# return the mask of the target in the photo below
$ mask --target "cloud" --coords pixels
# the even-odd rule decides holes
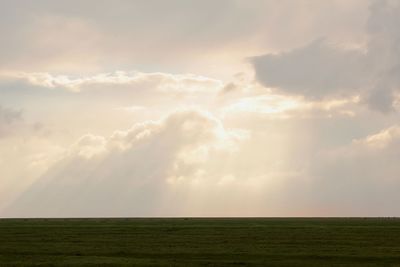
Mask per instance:
[[[180,0],[172,0],[168,2],[137,0],[133,1],[121,0],[111,3],[88,0],[84,2],[75,0],[60,2],[41,0],[30,3],[19,0],[5,0],[0,11],[0,33],[5,36],[0,53],[0,69],[13,69],[29,71],[78,73],[83,72],[103,72],[115,69],[140,69],[146,71],[158,70],[184,72],[188,71],[208,75],[215,73],[229,75],[241,64],[243,57],[266,50],[270,52],[283,47],[288,48],[320,35],[328,30],[338,37],[348,39],[357,38],[360,34],[358,28],[364,16],[365,1],[359,0],[348,1],[336,0],[327,2],[311,1],[289,1],[257,0],[249,2],[225,0],[216,1],[206,0],[190,4]],[[341,20],[337,21],[339,15]]]
[[[348,98],[344,98],[324,100],[310,101],[301,97],[296,97],[281,95],[271,93],[269,94],[265,94],[237,99],[230,104],[223,108],[223,115],[226,116],[237,117],[244,116],[253,119],[259,118],[260,119],[278,120],[287,119],[302,119],[342,117],[352,117],[356,115],[356,105],[359,101],[358,97]]]
[[[80,121],[86,116],[91,116],[94,110],[103,117],[104,124],[114,123],[123,119],[120,115],[124,111],[133,110],[125,107],[142,107],[134,109],[141,120],[157,118],[161,115],[183,106],[213,106],[214,99],[225,84],[219,80],[199,75],[188,74],[152,73],[146,73],[134,71],[119,71],[78,76],[61,74],[2,71],[0,75],[0,92],[5,101],[19,104],[25,109],[34,112],[44,106],[58,115],[58,119],[64,118],[64,125],[68,119],[72,106],[74,112],[81,113],[81,117],[77,118],[76,122]],[[110,130],[128,126],[124,125],[113,125]],[[128,112],[125,116],[126,120],[131,118]],[[85,125],[94,125],[92,123],[85,122]],[[44,117],[51,117],[51,115],[44,115]],[[109,118],[113,121],[107,120]]]
[[[188,4],[180,0],[163,3],[156,1],[124,1],[118,0],[115,4],[105,3],[100,4],[96,1],[73,1],[66,3],[55,3],[51,1],[44,0],[34,3],[27,3],[20,1],[5,1],[1,13],[1,25],[0,30],[3,35],[7,35],[0,54],[1,63],[0,67],[9,66],[20,69],[29,69],[32,65],[37,69],[43,70],[72,71],[87,69],[94,70],[106,68],[101,64],[107,63],[114,66],[141,66],[151,63],[166,64],[166,60],[182,61],[182,56],[200,58],[200,53],[208,52],[208,48],[222,46],[222,43],[238,42],[235,38],[239,33],[243,35],[251,35],[252,26],[260,19],[251,15],[259,9],[245,3],[241,3],[223,0],[216,3],[212,1],[205,1]],[[264,6],[263,2],[256,2],[255,7]],[[24,42],[29,39],[29,43]]]
[[[312,98],[318,98],[347,93],[358,88],[362,85],[368,73],[364,70],[363,55],[360,51],[348,50],[348,51],[330,46],[323,40],[317,40],[306,46],[289,52],[278,54],[269,54],[264,56],[256,57],[252,60],[256,71],[257,79],[266,86],[279,88],[288,93],[303,95]]]
[[[397,151],[397,146],[399,146],[400,134],[400,126],[393,126],[383,130],[378,133],[370,135],[363,139],[358,140],[354,140],[353,146],[357,147],[359,151],[359,149],[363,150],[365,149],[374,151],[375,150],[384,150],[388,149],[392,150]]]
[[[142,216],[171,213],[181,207],[180,202],[168,207],[168,196],[170,183],[174,183],[185,178],[191,179],[205,173],[199,167],[206,161],[219,159],[211,159],[207,154],[222,150],[228,151],[234,147],[237,139],[222,127],[221,123],[209,114],[195,110],[182,110],[174,113],[159,121],[150,121],[134,125],[131,129],[124,131],[117,131],[108,138],[91,135],[86,135],[79,139],[65,154],[64,158],[54,165],[34,184],[5,212],[6,216]],[[163,208],[167,208],[167,212],[163,213]]]
[[[38,122],[34,123],[30,122],[27,118],[25,111],[22,117],[22,110],[0,107],[0,185],[0,210],[9,203],[24,189],[28,186],[53,163],[59,157],[60,151],[60,145],[53,143],[53,136],[49,136],[49,127]]]
[[[12,133],[12,129],[16,124],[22,120],[21,113],[21,111],[17,111],[12,109],[5,108],[1,106],[0,107],[0,138]]]
[[[400,36],[397,30],[397,26],[400,22],[400,3],[395,1],[375,1],[370,7],[370,14],[367,26],[368,41],[365,48],[349,49],[334,46],[323,39],[315,41],[303,47],[277,54],[268,54],[253,58],[252,61],[258,81],[267,87],[277,88],[286,93],[305,96],[311,98],[325,98],[341,96],[361,95],[364,102],[368,103],[371,108],[386,112],[392,110],[395,99],[395,92],[399,92],[400,84],[399,75],[400,65],[399,58]]]
[[[114,88],[117,86],[145,86],[153,88],[162,92],[195,92],[204,90],[210,88],[215,90],[222,87],[222,82],[218,80],[202,76],[190,74],[182,75],[176,75],[164,73],[149,73],[133,72],[117,71],[113,73],[101,73],[93,76],[79,77],[73,77],[66,75],[54,75],[47,73],[6,72],[0,73],[0,77],[6,80],[24,81],[31,85],[53,89],[55,88],[68,90],[76,92],[84,90],[100,88],[103,86],[111,86]]]
[[[247,124],[246,130],[232,130],[223,126],[221,121],[209,113],[191,109],[176,111],[160,120],[146,121],[136,124],[127,130],[115,131],[108,137],[92,134],[84,134],[64,152],[52,153],[58,161],[50,160],[43,145],[32,158],[32,153],[20,164],[46,164],[40,177],[13,203],[1,212],[1,216],[177,216],[244,215],[255,216],[332,215],[343,216],[355,214],[361,216],[378,215],[387,216],[396,211],[396,206],[380,199],[386,195],[394,204],[398,200],[392,187],[397,188],[399,127],[395,126],[365,137],[357,138],[349,145],[347,141],[356,135],[363,135],[357,128],[374,125],[374,121],[369,117],[365,123],[352,119],[346,124],[336,117],[330,121],[310,119],[309,124],[300,123],[295,117],[290,120],[265,120]],[[269,113],[267,106],[274,108],[273,112],[283,113],[292,111],[279,109],[281,103],[293,98],[260,96],[254,99],[244,99],[254,111],[240,111],[246,113]],[[296,102],[296,107],[306,114],[313,111],[336,113],[352,102],[330,100],[326,102]],[[243,126],[256,116],[252,114],[234,125]],[[18,176],[10,171],[10,175],[25,182],[24,176]],[[31,175],[31,171],[24,171],[23,175]],[[0,156],[0,167],[7,171],[2,164]]]
[[[312,194],[311,201],[322,207],[333,207],[344,215],[363,216],[397,216],[400,214],[396,205],[400,199],[396,189],[400,186],[400,182],[398,178],[398,174],[400,170],[398,162],[400,147],[400,127],[396,125],[384,129],[377,133],[361,138],[353,140],[351,144],[322,153],[318,154],[312,169],[313,181],[308,185],[310,186],[308,194]]]

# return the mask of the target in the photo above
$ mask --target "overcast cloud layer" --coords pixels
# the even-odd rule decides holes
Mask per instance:
[[[2,42],[0,50],[0,217],[181,216],[399,216],[400,161],[400,33],[400,1],[396,0],[316,0],[152,1],[18,1],[2,1],[0,9],[0,34]]]

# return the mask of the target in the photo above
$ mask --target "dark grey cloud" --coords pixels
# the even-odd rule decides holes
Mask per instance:
[[[338,48],[331,46],[322,39],[313,42],[301,48],[279,54],[269,54],[253,58],[253,63],[256,71],[257,79],[263,84],[267,86],[280,88],[288,93],[305,95],[312,98],[314,97],[319,98],[326,96],[338,94],[338,91],[346,94],[346,90],[353,90],[360,87],[364,83],[367,72],[364,68],[364,59],[362,53],[355,51],[344,51]]]
[[[257,81],[268,87],[275,87],[289,94],[303,95],[310,98],[323,98],[341,95],[360,94],[370,107],[384,112],[392,110],[395,99],[395,93],[400,91],[400,41],[400,33],[397,28],[400,23],[400,1],[375,1],[370,7],[370,15],[367,25],[368,42],[365,51],[344,49],[322,40],[315,41],[303,47],[278,54],[268,54],[253,58],[252,61],[256,74]]]

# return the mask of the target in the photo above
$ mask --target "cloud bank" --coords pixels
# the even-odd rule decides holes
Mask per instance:
[[[9,208],[8,216],[130,216],[148,216],[160,214],[174,214],[182,205],[174,201],[169,203],[170,186],[176,183],[194,183],[193,179],[206,179],[206,170],[200,168],[208,161],[218,161],[222,159],[212,157],[223,151],[228,152],[234,148],[238,140],[236,136],[225,130],[217,119],[206,113],[194,110],[184,110],[173,113],[160,121],[148,122],[135,125],[127,131],[117,131],[108,138],[90,135],[83,136],[74,144],[60,161],[52,167]],[[164,207],[168,209],[163,212]]]

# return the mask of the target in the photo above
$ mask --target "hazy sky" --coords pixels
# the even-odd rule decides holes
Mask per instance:
[[[137,216],[400,216],[400,30],[400,0],[218,0],[132,0],[73,0],[63,1],[41,0],[2,0],[0,8],[0,217]]]

